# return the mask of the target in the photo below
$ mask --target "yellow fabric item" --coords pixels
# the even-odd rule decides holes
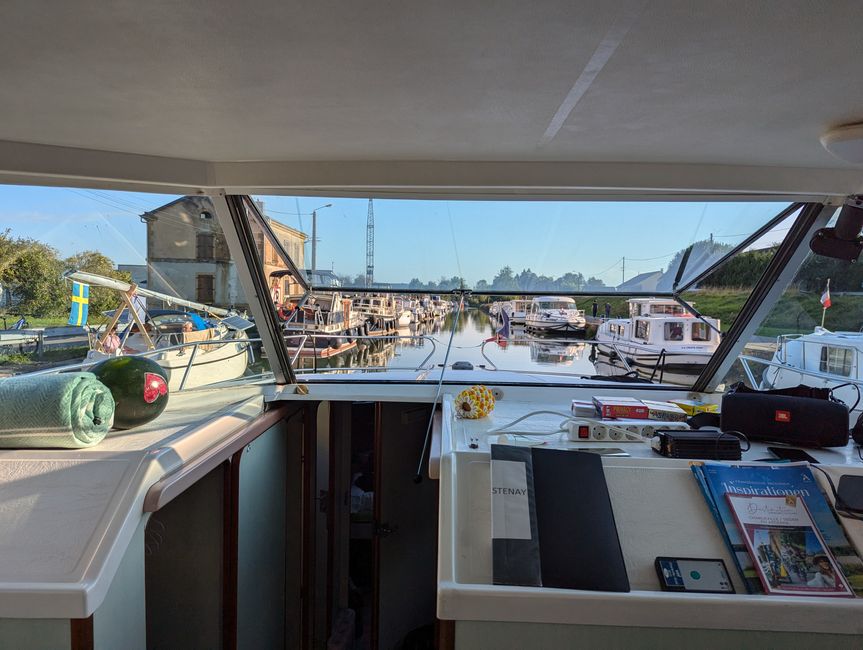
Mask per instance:
[[[211,329],[204,330],[200,330],[182,333],[183,337],[183,343],[194,343],[208,341],[214,338],[215,330]],[[208,352],[218,346],[213,345],[202,345],[200,351],[201,352]]]
[[[463,391],[457,396],[455,401],[456,407],[456,414],[460,417],[471,419],[478,419],[486,416],[494,409],[495,399],[491,390],[486,387],[481,385],[477,385]]]

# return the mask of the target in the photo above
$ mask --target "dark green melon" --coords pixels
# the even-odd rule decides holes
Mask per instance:
[[[168,402],[168,377],[166,371],[154,361],[148,358],[132,356],[123,356],[106,359],[90,369],[110,390],[115,402],[114,429],[128,429],[150,422],[163,412]]]

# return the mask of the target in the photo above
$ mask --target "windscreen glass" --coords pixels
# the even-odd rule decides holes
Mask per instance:
[[[442,364],[491,372],[503,370],[540,375],[549,381],[597,376],[691,385],[716,348],[797,215],[796,207],[778,203],[598,202],[568,201],[469,201],[257,196],[256,201],[270,224],[277,223],[306,234],[305,245],[290,254],[312,289],[282,296],[277,308],[288,348],[301,380],[368,377],[367,372],[398,371],[409,381],[435,380]],[[677,292],[695,311],[674,300]],[[266,280],[275,286],[281,275],[272,274]],[[484,383],[504,376],[485,374]]]
[[[156,375],[163,372],[169,399],[180,392],[250,383],[271,377],[228,242],[210,198],[202,196],[180,196],[80,189],[1,186],[0,191],[0,376],[92,369],[105,360],[141,358],[156,363]],[[302,251],[305,235],[288,227],[279,233],[294,251]],[[269,242],[259,238],[260,254],[272,270],[281,268]],[[285,294],[296,290],[287,277],[278,286]],[[150,410],[145,399],[140,411]]]
[[[861,409],[860,390],[863,384],[863,268],[860,264],[809,253],[785,291],[764,319],[756,324],[743,349],[718,387],[720,391],[739,381],[758,389],[778,389],[803,385],[832,388],[834,396],[855,411],[852,425]]]

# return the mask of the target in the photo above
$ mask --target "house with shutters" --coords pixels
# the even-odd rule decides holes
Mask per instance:
[[[141,220],[147,225],[147,289],[219,307],[245,307],[247,303],[222,230],[216,218],[214,209],[209,197],[185,196],[141,215]],[[288,276],[269,281],[270,273],[287,268],[277,250],[260,231],[255,236],[256,246],[273,293],[282,296],[299,293],[300,287]],[[306,235],[269,217],[265,217],[273,232],[283,247],[299,268],[303,267]],[[264,215],[263,203],[258,202],[259,208]]]

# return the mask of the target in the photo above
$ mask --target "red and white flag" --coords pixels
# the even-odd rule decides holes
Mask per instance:
[[[824,309],[830,308],[832,303],[831,301],[829,285],[829,280],[827,286],[827,287],[821,297],[820,301]]]

